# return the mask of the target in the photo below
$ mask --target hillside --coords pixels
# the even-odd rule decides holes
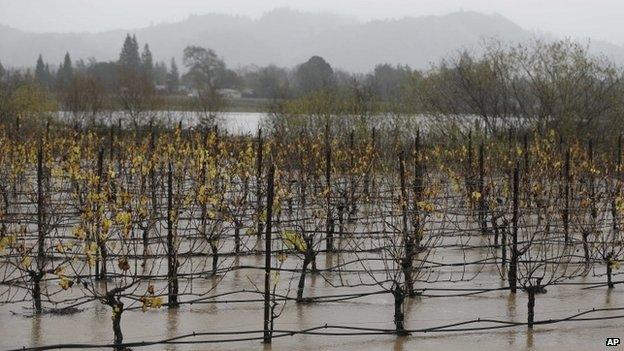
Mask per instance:
[[[33,65],[39,53],[43,54],[46,61],[53,63],[60,62],[65,52],[69,51],[74,59],[94,57],[98,60],[116,60],[124,37],[128,33],[135,33],[141,45],[148,41],[156,59],[165,60],[175,57],[179,60],[184,47],[191,44],[209,47],[217,51],[231,68],[252,64],[263,65],[271,63],[284,66],[293,66],[314,55],[322,55],[334,66],[354,72],[368,71],[377,63],[407,64],[417,68],[427,68],[429,64],[463,48],[476,49],[484,38],[495,37],[504,41],[522,41],[534,36],[532,32],[526,30],[500,15],[490,15],[473,12],[458,12],[440,16],[408,17],[403,19],[363,22],[348,17],[324,13],[306,13],[285,9],[276,9],[257,19],[240,16],[213,14],[192,16],[181,22],[160,24],[134,30],[120,30],[97,33],[29,33],[0,25],[0,61],[6,66],[24,67]],[[598,42],[591,45],[595,52],[602,52],[620,62],[624,62],[624,48],[611,44]]]

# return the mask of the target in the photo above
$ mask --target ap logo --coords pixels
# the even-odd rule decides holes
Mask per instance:
[[[620,343],[620,338],[607,338],[606,342],[606,346],[618,346]]]

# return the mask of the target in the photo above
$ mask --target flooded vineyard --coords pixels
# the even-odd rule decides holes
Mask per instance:
[[[620,263],[624,254],[621,140],[564,139],[553,132],[543,134],[508,131],[499,135],[485,135],[477,130],[450,138],[365,128],[341,131],[326,126],[290,134],[281,128],[255,135],[232,135],[216,128],[201,130],[180,126],[174,129],[148,128],[133,131],[107,127],[90,133],[54,127],[37,136],[25,137],[3,130],[0,138],[1,210],[0,267],[0,349],[92,348],[193,350],[414,349],[517,349],[597,349],[610,337],[621,337],[624,329]]]

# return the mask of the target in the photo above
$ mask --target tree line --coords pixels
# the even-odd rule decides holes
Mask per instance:
[[[136,37],[127,34],[118,61],[98,62],[93,59],[73,62],[68,52],[58,69],[54,69],[40,56],[34,69],[19,70],[0,68],[0,116],[3,120],[19,114],[19,108],[34,108],[39,105],[72,112],[81,123],[90,118],[93,123],[98,111],[105,109],[125,110],[134,116],[146,110],[164,110],[189,109],[202,112],[208,120],[213,120],[216,112],[226,108],[229,100],[223,89],[237,90],[243,96],[267,99],[261,108],[315,107],[313,101],[321,96],[326,109],[337,114],[365,110],[372,114],[387,113],[422,114],[458,118],[470,116],[481,121],[491,133],[508,127],[537,126],[541,132],[552,128],[570,133],[580,129],[601,133],[622,125],[622,69],[606,58],[590,55],[585,46],[569,40],[550,42],[536,40],[522,44],[507,44],[490,40],[477,52],[461,51],[421,71],[408,66],[379,64],[368,74],[348,73],[332,67],[323,57],[315,56],[291,69],[274,66],[230,69],[214,50],[197,46],[187,46],[183,53],[183,73],[173,57],[169,64],[154,60],[148,44],[141,49]]]

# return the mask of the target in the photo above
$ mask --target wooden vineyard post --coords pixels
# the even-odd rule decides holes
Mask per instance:
[[[508,275],[509,285],[512,293],[516,293],[517,289],[517,276],[518,254],[518,210],[519,200],[518,196],[519,192],[519,168],[517,164],[514,170],[513,181],[512,227],[512,238],[511,257]]]
[[[45,265],[45,243],[46,231],[45,224],[46,222],[44,184],[43,153],[43,141],[40,139],[37,154],[37,235],[37,255],[36,259],[37,271],[32,274],[33,282],[33,298],[35,309],[35,313],[41,313],[42,311],[40,282],[43,276],[41,272]]]
[[[408,226],[408,198],[406,186],[405,163],[405,154],[402,150],[399,155],[399,172],[401,192],[400,195],[400,205],[402,212],[402,231],[404,246],[404,256],[401,263],[405,281],[406,289],[406,293],[411,296],[413,293],[412,267],[414,247],[414,239],[412,234],[411,236]]]
[[[570,203],[570,181],[571,183],[570,174],[570,151],[568,146],[565,154],[564,177],[564,203],[563,218],[564,236],[564,240],[566,244],[570,244],[569,231]]]
[[[414,141],[414,172],[413,191],[414,195],[413,204],[413,216],[412,220],[413,224],[413,237],[414,243],[419,245],[422,237],[420,212],[419,203],[422,201],[424,189],[424,159],[420,156],[422,147],[420,137],[420,131],[417,129],[416,137]]]
[[[486,209],[485,191],[484,180],[484,146],[482,142],[479,146],[479,158],[478,162],[479,172],[478,187],[478,191],[480,195],[478,202],[478,220],[480,225],[481,231],[483,235],[487,234]]]
[[[257,235],[258,241],[261,237],[261,235],[263,228],[263,223],[261,218],[263,210],[262,205],[262,174],[263,152],[263,148],[262,129],[259,129],[257,139],[256,162],[256,217],[258,222],[257,225]]]
[[[332,194],[331,183],[331,152],[330,131],[329,122],[327,122],[325,128],[325,173],[326,187],[325,189],[326,195],[326,247],[327,251],[333,251],[333,235],[334,227],[332,210],[331,201]]]
[[[98,251],[95,268],[96,276],[97,281],[106,279],[107,271],[106,261],[107,255],[107,250],[105,241],[100,238],[102,220],[100,213],[101,205],[98,199],[94,210],[96,221],[95,241],[98,245]],[[98,150],[97,169],[97,179],[96,192],[98,196],[101,194],[103,171],[104,148],[102,147]],[[101,268],[100,265],[100,260],[101,262]]]
[[[271,311],[271,304],[270,300],[271,290],[270,286],[271,282],[271,259],[272,251],[271,247],[272,233],[272,213],[274,193],[274,178],[275,168],[272,163],[269,168],[267,190],[267,200],[266,204],[267,212],[266,224],[265,243],[265,270],[264,293],[264,328],[263,343],[271,343],[272,334]]]
[[[177,254],[175,246],[174,228],[173,227],[174,223],[173,202],[173,177],[172,164],[170,160],[168,164],[167,183],[167,247],[168,269],[168,301],[170,307],[178,307],[178,295],[177,258]]]
[[[349,195],[349,219],[351,220],[355,215],[357,211],[355,196],[356,190],[355,175],[354,177],[355,167],[355,141],[354,130],[351,130],[350,135],[349,141],[350,155],[350,168],[349,172],[350,176]]]

